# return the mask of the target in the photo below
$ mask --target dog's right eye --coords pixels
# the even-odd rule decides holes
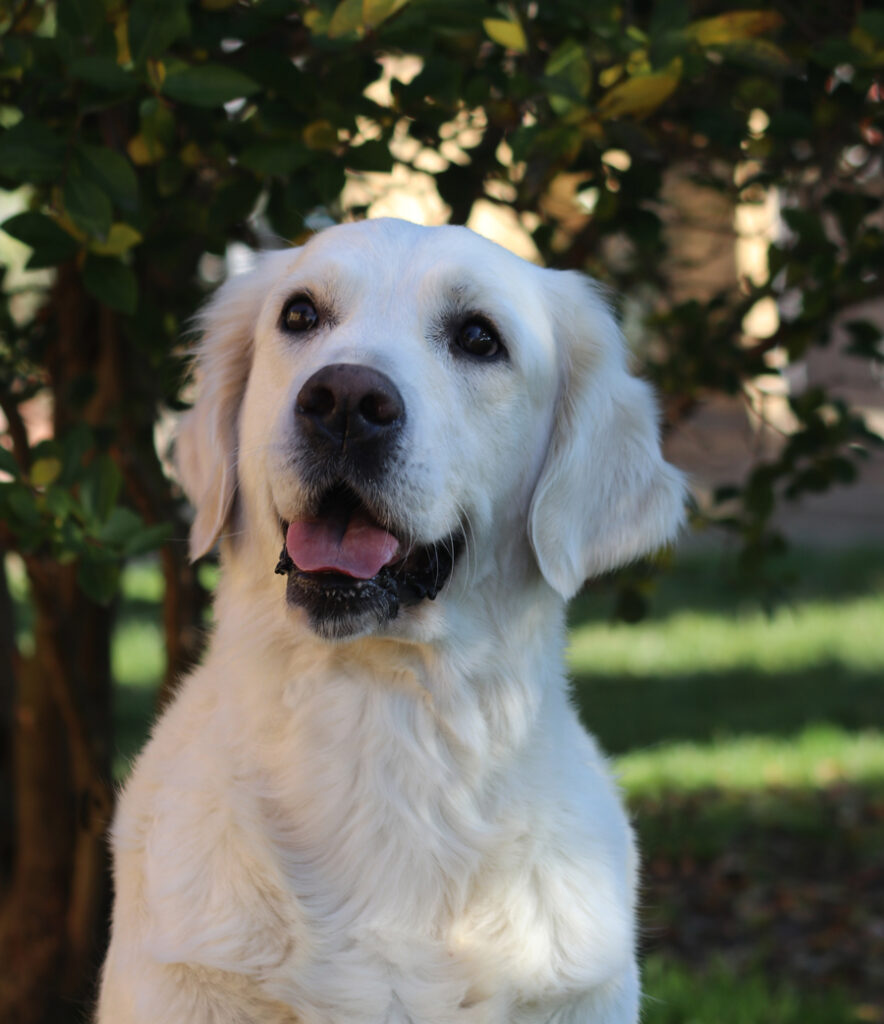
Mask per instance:
[[[307,296],[299,295],[289,300],[283,309],[281,319],[281,325],[284,330],[290,332],[304,332],[315,328],[319,321],[319,315],[313,303]]]

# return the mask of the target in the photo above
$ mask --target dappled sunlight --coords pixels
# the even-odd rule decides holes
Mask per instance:
[[[650,796],[668,792],[690,792],[709,789],[736,791],[762,790],[770,787],[782,789],[819,788],[848,782],[884,784],[884,735],[878,730],[869,729],[855,732],[829,725],[811,725],[787,738],[760,735],[720,736],[707,742],[661,742],[649,748],[632,751],[617,758],[615,762],[620,783],[631,796]]]
[[[829,663],[860,670],[884,669],[884,641],[880,632],[884,617],[884,593],[836,601],[814,600],[783,606],[768,616],[763,610],[724,613],[699,609],[675,612],[662,622],[648,621],[636,626],[622,623],[591,623],[573,630],[569,650],[569,663],[574,673],[675,676],[703,671],[731,670],[741,666],[765,673],[776,673]]]

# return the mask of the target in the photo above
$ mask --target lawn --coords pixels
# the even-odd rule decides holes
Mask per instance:
[[[580,714],[612,755],[634,817],[645,863],[642,922],[646,994],[645,1024],[817,1024],[884,1023],[884,549],[793,553],[773,568],[780,592],[747,593],[726,556],[707,553],[682,557],[653,586],[650,615],[636,626],[611,621],[611,587],[596,583],[573,604],[568,657]],[[119,775],[143,740],[163,665],[159,604],[162,582],[153,564],[145,563],[128,568],[113,654]],[[13,591],[22,598],[21,579],[12,572]]]

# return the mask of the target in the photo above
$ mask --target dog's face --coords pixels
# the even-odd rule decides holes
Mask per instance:
[[[620,335],[599,295],[582,277],[536,268],[463,228],[425,228],[390,220],[332,227],[297,250],[265,255],[252,273],[230,281],[208,307],[198,362],[203,388],[179,438],[179,468],[197,510],[191,546],[196,558],[229,532],[231,552],[247,550],[252,573],[285,575],[285,601],[330,640],[396,628],[441,592],[444,601],[459,583],[526,586],[533,578],[569,598],[586,578],[667,541],[681,516],[681,479],[660,457],[652,402],[646,388],[626,373]]]

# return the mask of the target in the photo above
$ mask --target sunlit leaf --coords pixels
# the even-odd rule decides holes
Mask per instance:
[[[491,40],[508,49],[524,54],[527,50],[527,39],[523,27],[519,22],[502,19],[483,19],[482,24],[487,35]]]
[[[597,114],[604,119],[613,120],[627,115],[642,118],[647,116],[660,106],[677,88],[681,74],[681,60],[674,60],[666,70],[632,77],[616,85],[603,96],[597,107]]]
[[[363,0],[341,0],[335,10],[327,29],[327,35],[332,39],[344,37],[356,33],[361,33],[363,26]]]
[[[379,25],[407,4],[410,0],[362,0],[362,19],[365,26],[374,27]]]
[[[129,64],[132,60],[129,44],[129,35],[128,31],[129,19],[128,11],[124,9],[115,16],[113,23],[113,28],[117,50],[116,60],[119,65],[124,66]]]
[[[165,147],[156,139],[151,139],[140,133],[129,140],[126,147],[130,160],[137,166],[144,166],[156,163],[165,155]]]
[[[36,460],[31,467],[29,478],[32,485],[36,487],[44,487],[55,481],[58,477],[62,468],[62,463],[59,458],[51,457],[47,457]]]
[[[694,22],[686,29],[687,35],[703,46],[712,46],[725,44],[763,34],[780,27],[783,23],[783,17],[776,10],[755,10],[753,11],[734,11]]]
[[[104,241],[95,241],[89,247],[90,251],[101,255],[116,256],[121,255],[140,243],[144,237],[134,228],[122,221],[112,224]]]

